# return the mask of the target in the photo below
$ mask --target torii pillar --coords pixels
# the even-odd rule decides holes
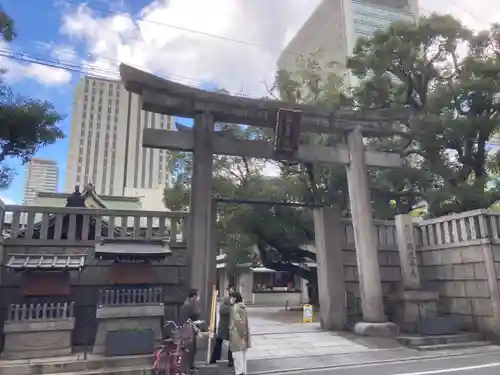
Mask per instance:
[[[361,128],[355,128],[347,134],[347,142],[349,150],[350,161],[346,168],[347,172],[348,186],[356,252],[363,320],[355,325],[354,329],[356,333],[369,336],[388,337],[395,336],[398,332],[398,325],[388,322],[384,312],[383,298],[378,257],[377,239],[373,219],[371,199],[368,181],[366,159]]]
[[[188,238],[188,258],[190,262],[188,274],[191,288],[197,289],[200,295],[200,304],[202,311],[202,316],[208,317],[211,298],[211,290],[216,281],[216,255],[214,238],[215,212],[212,201],[213,173],[213,160],[214,150],[213,146],[214,116],[208,112],[204,112],[196,115],[194,119],[194,139],[193,164],[190,204],[190,224]]]

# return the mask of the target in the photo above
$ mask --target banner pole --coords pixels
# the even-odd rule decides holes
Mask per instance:
[[[212,290],[212,294],[210,314],[209,327],[209,337],[207,349],[207,356],[206,363],[208,364],[210,363],[212,343],[215,336],[215,320],[217,304],[217,294],[218,292],[216,288],[216,285],[213,285]]]

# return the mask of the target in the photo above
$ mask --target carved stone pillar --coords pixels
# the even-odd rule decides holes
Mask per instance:
[[[213,216],[212,199],[213,145],[214,119],[211,113],[206,112],[196,115],[194,126],[194,147],[190,210],[190,231],[188,239],[188,257],[191,288],[197,289],[200,294],[200,304],[203,316],[207,316],[210,300],[210,296],[212,272],[210,266],[215,267],[215,254],[213,254],[212,233],[213,226],[212,221]]]
[[[387,323],[384,308],[377,248],[377,238],[373,221],[372,210],[364,148],[363,137],[360,128],[356,128],[347,135],[347,141],[350,157],[350,162],[347,168],[348,185],[356,251],[363,320],[355,326],[355,331],[360,334],[372,336],[391,336],[397,334],[398,330],[396,325],[392,323]]]
[[[438,293],[424,290],[422,286],[418,264],[414,228],[412,218],[408,215],[397,215],[395,219],[397,241],[400,258],[400,263],[403,281],[403,290],[391,297],[395,306],[395,317],[401,329],[407,332],[415,332],[422,331],[422,327],[426,325],[429,321],[438,316]]]

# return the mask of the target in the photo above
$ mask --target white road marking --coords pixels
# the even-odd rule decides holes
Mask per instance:
[[[464,367],[454,368],[440,369],[427,371],[417,372],[405,373],[393,374],[396,375],[427,375],[440,374],[457,372],[464,371],[469,371],[483,369],[488,368],[499,367],[500,363],[496,362],[498,363],[492,363],[480,365]]]

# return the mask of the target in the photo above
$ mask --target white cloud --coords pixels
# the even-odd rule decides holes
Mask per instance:
[[[127,14],[97,14],[83,4],[63,16],[62,32],[80,41],[84,41],[91,56],[83,63],[99,66],[101,70],[115,71],[118,62],[124,62],[187,84],[196,85],[210,80],[233,92],[243,92],[250,95],[261,95],[265,92],[263,82],[272,82],[278,54],[313,11],[321,0],[286,0],[281,1],[255,0],[154,0],[140,11],[137,18]],[[500,17],[500,5],[497,0],[476,0],[473,8],[469,0],[420,0],[420,6],[426,12],[450,12],[461,19],[469,26],[477,28],[486,26]],[[223,37],[247,42],[257,47],[230,42]],[[488,9],[488,12],[474,14],[474,9]],[[205,33],[223,36],[219,39],[210,37]],[[182,29],[194,30],[199,33],[190,32]],[[160,24],[167,24],[175,27],[167,27]]]
[[[0,196],[0,199],[4,204],[9,205],[15,205],[16,203],[15,201],[10,198],[4,196]]]
[[[474,29],[482,29],[486,28],[491,24],[498,21],[500,17],[500,3],[496,0],[477,0],[473,2],[469,0],[420,0],[419,3],[420,7],[424,13],[429,13],[433,12],[440,13],[449,13],[458,18],[467,26]]]
[[[27,78],[35,80],[42,84],[49,86],[54,86],[63,85],[69,83],[71,80],[72,74],[68,71],[33,63],[25,62],[2,56],[0,56],[0,67],[6,70],[5,79],[10,82],[16,82]],[[9,47],[6,42],[0,41],[0,49],[3,51],[9,51]]]
[[[285,1],[249,0],[156,0],[141,10],[139,22],[127,14],[99,16],[83,5],[63,17],[62,32],[85,42],[89,53],[95,57],[85,62],[94,65],[97,60],[104,69],[114,69],[118,61],[128,63],[181,82],[194,85],[209,81],[214,82],[233,92],[244,92],[250,95],[261,95],[266,91],[262,81],[272,82],[277,58],[285,43],[308,17],[319,0],[289,0]],[[206,33],[244,41],[255,46],[246,45],[203,35]],[[183,28],[194,30],[199,33],[184,31]],[[158,23],[172,25],[176,27],[165,27]]]

